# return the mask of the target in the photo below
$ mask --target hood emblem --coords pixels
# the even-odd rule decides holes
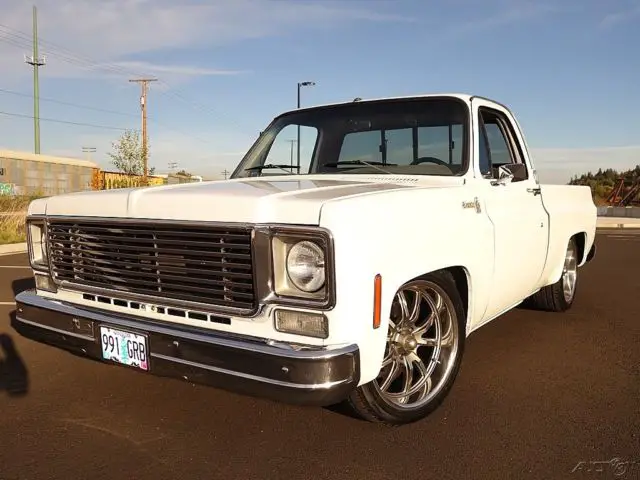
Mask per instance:
[[[468,209],[472,208],[476,210],[476,213],[481,213],[481,206],[479,202],[477,197],[475,197],[473,201],[463,201],[462,204],[462,208],[467,209]]]

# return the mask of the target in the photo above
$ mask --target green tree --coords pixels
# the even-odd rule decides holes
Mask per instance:
[[[606,203],[606,198],[610,195],[619,179],[623,179],[627,188],[636,182],[640,180],[640,164],[632,169],[624,171],[617,171],[610,168],[603,170],[601,167],[596,173],[588,172],[581,175],[574,175],[569,182],[569,185],[578,185],[589,186],[592,192],[593,197],[596,204],[601,205]]]
[[[134,130],[126,130],[116,142],[112,142],[113,152],[107,152],[111,158],[111,162],[118,171],[131,175],[143,175],[144,160],[142,142],[138,131]],[[155,167],[148,167],[148,175],[154,175],[155,171]]]
[[[128,174],[141,175],[143,170],[143,155],[140,137],[137,131],[133,130],[126,130],[116,142],[112,142],[113,152],[107,153],[111,158],[111,162],[118,171]]]

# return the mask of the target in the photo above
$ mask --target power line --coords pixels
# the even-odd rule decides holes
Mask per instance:
[[[39,43],[45,46],[50,45],[55,48],[48,47],[48,55],[73,65],[111,72],[125,76],[134,75],[138,77],[139,73],[119,66],[106,63],[100,64],[84,57],[76,55],[70,52],[73,55],[60,54],[55,50],[69,51],[50,42],[40,39]],[[215,114],[216,112],[187,98],[174,90],[177,90],[165,81],[159,80],[158,84],[166,87],[167,91],[157,90],[158,95],[171,96],[183,102],[188,104],[193,108],[206,112],[208,111]],[[3,28],[17,33],[6,32],[0,31],[10,37],[4,37],[0,36],[0,40],[20,48],[27,46],[26,42],[27,38],[26,34],[5,25],[0,24],[0,29]],[[194,139],[207,144],[212,144],[211,142],[195,135],[179,130],[174,127],[170,127],[150,116],[149,121],[181,134],[186,137]],[[117,113],[112,111],[77,105],[64,102],[68,105],[100,111],[105,111],[105,113]],[[225,120],[236,123],[225,114]],[[58,100],[54,103],[60,103]]]
[[[65,48],[48,41],[40,40],[40,44],[44,46],[49,51],[49,55],[56,57],[68,63],[80,66],[85,66],[96,67],[99,69],[125,75],[130,75],[131,71],[118,66],[106,64],[100,64],[91,60],[87,57],[83,57]],[[26,42],[30,41],[30,37],[24,32],[12,28],[6,25],[0,24],[0,29],[9,30],[9,32],[5,31],[0,33],[4,33],[5,37],[0,39],[14,46],[24,47]]]
[[[138,115],[134,114],[96,107],[78,104],[59,100],[51,98],[39,97],[39,100],[67,106],[100,112],[113,114],[130,117],[138,118]],[[152,116],[148,116],[148,121],[158,125],[166,129],[180,134],[188,138],[194,139],[207,144],[212,145],[212,142],[190,133],[187,133],[183,131],[159,121]],[[33,99],[34,95],[0,88],[0,93],[4,93]]]
[[[80,126],[84,126],[103,129],[125,131],[130,129],[120,127],[108,126],[88,123],[67,121],[58,119],[44,118],[40,117],[39,120],[42,121]],[[10,112],[0,111],[0,114],[8,116],[17,117],[21,118],[34,119],[34,116],[30,115],[19,114]]]
[[[124,76],[142,76],[140,72],[135,72],[131,69],[108,63],[100,63],[88,57],[80,55],[66,48],[44,39],[40,38],[38,43],[47,50],[48,55],[70,64],[81,67],[87,67],[93,70],[100,70]],[[225,113],[213,109],[186,97],[182,92],[163,80],[159,80],[158,84],[164,86],[166,90],[158,89],[156,94],[174,97],[195,109],[218,116],[223,117],[225,121],[242,129],[238,122]],[[0,23],[0,40],[20,48],[31,46],[29,34]],[[206,144],[212,145],[212,142],[192,134],[176,129],[150,117],[149,121],[187,137],[197,140]],[[107,113],[117,113],[112,111],[77,105],[72,106],[99,111],[103,110]]]
[[[100,70],[113,72],[125,76],[142,76],[140,72],[134,72],[133,70],[109,63],[99,63],[93,60],[88,57],[79,55],[65,48],[48,41],[40,40],[40,44],[46,47],[50,56],[56,57],[64,61],[75,65],[86,66]],[[182,91],[170,85],[165,81],[159,79],[158,83],[165,86],[167,91],[158,90],[158,94],[163,95],[170,95],[188,104],[193,108],[216,115],[223,115],[226,121],[239,125],[230,118],[228,114],[224,114],[208,106],[190,99],[185,96]],[[28,40],[27,34],[0,23],[0,27],[11,32],[4,32],[14,43],[7,41],[15,46],[17,42],[24,42]]]
[[[39,97],[39,101],[45,101],[49,102],[83,109],[92,110],[100,112],[132,117],[138,117],[135,114],[122,112],[106,109],[78,104],[73,103],[54,99],[51,98]],[[32,98],[35,96],[28,94],[0,88],[0,93],[4,93],[27,98]]]

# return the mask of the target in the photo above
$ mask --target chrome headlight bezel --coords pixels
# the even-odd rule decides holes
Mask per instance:
[[[261,235],[266,234],[265,242],[261,244],[268,249],[268,268],[269,272],[268,285],[268,292],[263,291],[262,302],[267,303],[276,303],[280,305],[307,307],[325,310],[331,309],[335,304],[335,277],[333,239],[329,231],[320,227],[275,226],[271,225],[266,230],[262,230]],[[301,242],[311,242],[321,251],[324,258],[324,281],[322,285],[315,289],[307,291],[297,286],[290,276],[287,266],[287,259],[292,248]]]
[[[30,265],[32,269],[41,272],[49,272],[50,268],[49,255],[49,251],[47,241],[47,226],[46,222],[43,218],[33,217],[28,217],[25,222],[27,247]]]

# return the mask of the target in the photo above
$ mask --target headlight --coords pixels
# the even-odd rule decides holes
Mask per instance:
[[[316,292],[325,285],[325,260],[324,253],[318,245],[310,241],[302,241],[297,243],[289,250],[286,263],[287,274],[294,285],[301,290],[305,292]]]
[[[46,234],[44,222],[32,220],[27,222],[27,237],[30,260],[31,266],[35,269],[44,270],[48,269],[48,254],[46,246]]]
[[[298,305],[315,306],[325,308],[332,306],[334,300],[333,269],[333,254],[332,241],[329,233],[321,229],[301,228],[289,228],[283,227],[273,231],[270,235],[271,257],[271,269],[272,277],[268,288],[273,292],[274,296],[273,300],[289,305]]]

